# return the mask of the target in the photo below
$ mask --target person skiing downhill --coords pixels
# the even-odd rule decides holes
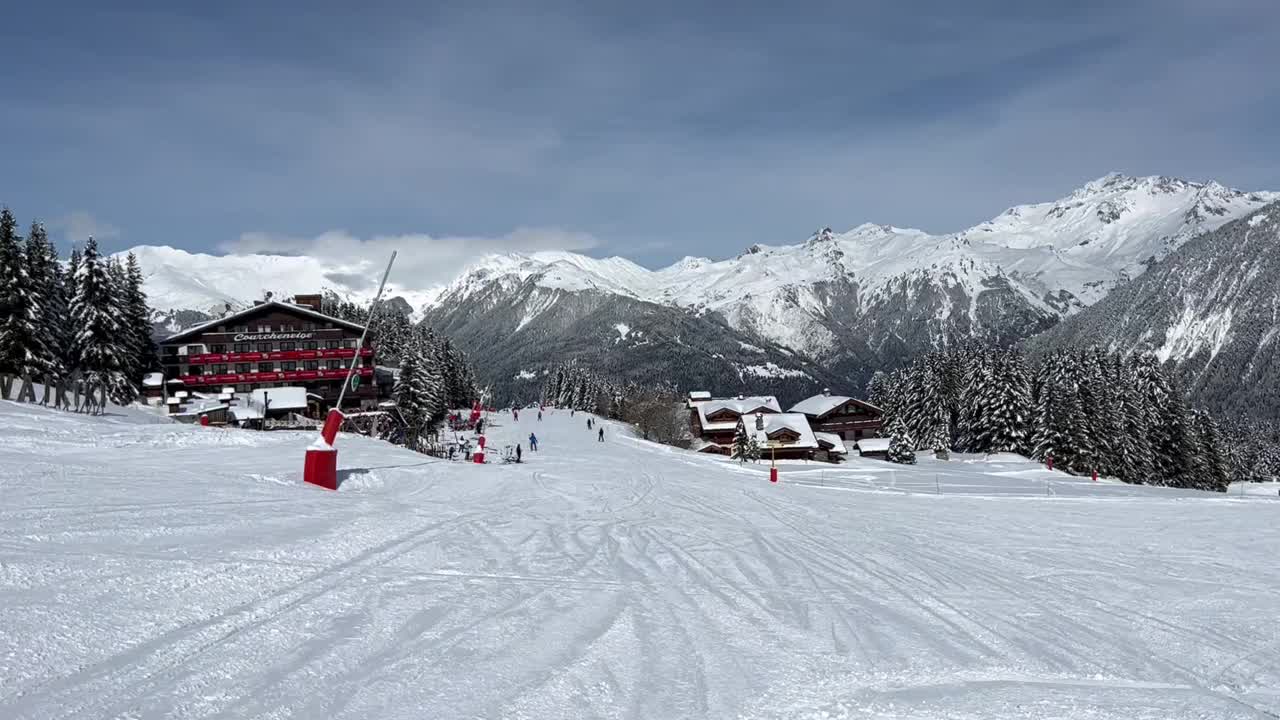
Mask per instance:
[[[531,452],[536,452],[538,449],[537,443],[537,439],[535,434],[531,433],[529,437],[529,441],[531,446]]]
[[[517,422],[518,422],[519,414],[518,409],[517,409],[513,407],[512,411],[513,415],[513,420]]]
[[[537,416],[537,420],[540,422],[542,419],[543,415],[541,410],[540,409]]]
[[[516,462],[521,464],[522,460],[522,447],[519,443],[516,446]]]
[[[589,430],[593,428],[593,423],[591,418],[587,418],[587,426]]]
[[[604,442],[604,431],[603,427],[600,427],[598,433],[598,442]]]

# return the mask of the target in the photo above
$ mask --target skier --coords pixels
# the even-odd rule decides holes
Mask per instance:
[[[529,437],[529,441],[531,446],[531,452],[535,452],[538,450],[537,441],[536,435],[532,432]]]
[[[571,417],[573,417],[575,413],[575,409],[573,408],[571,408]]]
[[[598,433],[598,442],[604,442],[604,431],[603,427],[600,427]]]
[[[519,416],[518,409],[517,409],[513,407],[512,409],[513,415],[513,420],[517,422],[518,422],[518,414]]]
[[[587,426],[589,430],[592,429],[593,425],[592,419],[589,417],[587,420]]]
[[[522,463],[522,445],[518,443],[516,447],[516,463]]]
[[[482,418],[476,421],[476,425],[475,432],[482,435],[484,426],[484,419]]]
[[[542,412],[543,411],[539,410],[537,418],[537,419],[540,423],[542,420]]]

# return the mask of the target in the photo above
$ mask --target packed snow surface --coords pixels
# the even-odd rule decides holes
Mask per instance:
[[[300,484],[299,473],[312,433],[258,432],[166,424],[133,410],[95,419],[0,401],[0,718],[157,718],[1275,718],[1280,709],[1280,567],[1275,561],[1278,500],[1135,487],[1052,474],[1016,456],[972,457],[900,467],[853,457],[847,465],[784,464],[778,485],[768,483],[766,469],[652,445],[607,422],[601,444],[578,413],[493,417],[490,441],[499,447],[536,431],[542,448],[520,465],[451,464],[345,434],[336,443],[343,486],[337,494]]]

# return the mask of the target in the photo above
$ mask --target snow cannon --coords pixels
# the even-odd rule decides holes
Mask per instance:
[[[334,442],[344,417],[338,409],[334,408],[329,411],[322,429],[321,437],[306,450],[304,469],[304,482],[330,490],[338,490],[336,470],[337,453]]]

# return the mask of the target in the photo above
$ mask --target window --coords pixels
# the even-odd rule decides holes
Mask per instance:
[[[327,365],[328,369],[341,369],[342,365],[341,360],[328,360]]]
[[[293,323],[286,324],[282,323],[279,327],[281,332],[293,332],[295,329]]]
[[[273,363],[268,362],[258,363],[258,372],[267,373],[274,372],[274,367]]]
[[[325,349],[337,349],[339,346],[339,340],[325,340]]]
[[[235,372],[238,374],[243,374],[251,372],[251,367],[252,367],[250,363],[238,363],[235,367]]]
[[[233,328],[233,331],[239,333],[244,333],[248,332],[248,327],[245,325],[240,325]]]
[[[296,343],[292,342],[280,342],[280,351],[294,351],[296,348]]]
[[[257,352],[264,353],[271,352],[272,348],[272,343],[257,343]]]
[[[304,370],[319,370],[319,362],[314,360],[309,360],[304,362]]]
[[[237,343],[233,345],[233,352],[240,353],[244,353],[251,352],[252,345],[249,343]]]
[[[297,368],[297,362],[281,362],[281,371],[295,371]]]
[[[247,393],[251,392],[251,386],[248,384],[237,384],[236,387],[236,393]]]
[[[257,328],[257,332],[262,333],[267,333],[271,332],[270,325],[261,325]]]
[[[228,374],[228,364],[219,364],[213,366],[213,374]]]
[[[343,341],[343,346],[348,349],[355,349],[357,340],[353,338],[348,338]]]
[[[221,354],[226,352],[226,344],[213,344],[210,349],[210,353]]]
[[[316,327],[314,322],[309,322],[304,323],[303,328],[305,331],[314,331]]]
[[[304,349],[310,350],[314,350],[318,349],[318,343],[315,341],[308,341],[303,344]]]

